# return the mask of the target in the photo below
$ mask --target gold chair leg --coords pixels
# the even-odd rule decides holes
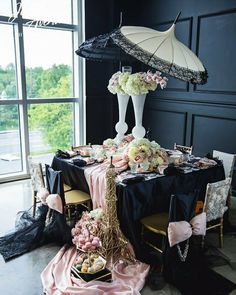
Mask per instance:
[[[36,196],[35,192],[33,192],[32,196],[33,210],[33,214],[32,212],[33,216],[34,217],[35,217],[36,207]]]
[[[161,247],[163,253],[164,249],[166,241],[166,236],[163,235],[161,242]]]
[[[220,248],[223,248],[223,218],[221,218],[221,222],[220,229],[219,238]]]
[[[68,216],[69,221],[71,218],[71,209],[69,205],[67,208]]]
[[[87,203],[88,212],[89,211],[91,211],[91,203],[90,199]]]
[[[67,206],[65,204],[64,209],[64,213],[66,220],[67,218]]]
[[[232,188],[230,187],[227,198],[226,204],[228,208],[228,211],[230,209],[231,205],[231,200],[232,192]]]

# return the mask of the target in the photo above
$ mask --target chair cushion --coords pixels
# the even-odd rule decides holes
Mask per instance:
[[[148,216],[140,220],[144,227],[145,227],[151,231],[156,233],[160,233],[164,235],[166,234],[166,232],[168,224],[168,213],[164,212],[163,212]]]
[[[70,205],[80,204],[88,201],[92,199],[91,198],[90,195],[82,191],[78,190],[70,190],[72,191],[65,192],[65,199],[66,205]]]

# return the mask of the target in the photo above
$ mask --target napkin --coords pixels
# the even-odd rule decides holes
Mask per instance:
[[[69,153],[65,151],[63,151],[59,149],[58,149],[56,153],[56,157],[62,158],[65,159],[69,159],[71,157]]]
[[[164,175],[176,175],[178,172],[177,168],[174,166],[175,165],[171,163],[171,165],[170,163],[166,169],[164,169]]]
[[[123,180],[122,183],[127,184],[131,184],[143,181],[144,179],[145,181],[145,177],[140,175],[130,178],[128,178]]]
[[[81,159],[75,159],[71,161],[73,162],[73,164],[77,166],[82,167],[87,165],[87,162],[85,160]]]

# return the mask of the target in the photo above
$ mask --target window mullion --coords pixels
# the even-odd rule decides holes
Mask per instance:
[[[83,60],[74,54],[73,64],[74,78],[74,93],[75,97],[78,97],[78,104],[75,104],[75,139],[76,145],[81,144],[86,144],[86,135],[85,128],[86,124],[85,119],[86,121],[85,112],[86,114],[85,107],[85,91],[84,82],[85,76],[84,74],[85,64]],[[73,33],[73,51],[75,52],[84,39],[84,17],[83,13],[84,9],[84,0],[75,0],[72,2],[73,6],[73,23],[79,26],[81,28]]]
[[[20,123],[21,141],[22,162],[23,164],[23,172],[28,172],[26,163],[28,163],[26,159],[29,154],[29,134],[28,130],[27,107],[27,93],[26,88],[25,65],[24,53],[23,34],[23,26],[22,19],[21,15],[18,15],[18,21],[16,26],[15,24],[15,37],[16,51],[17,71],[18,93],[21,103],[19,106]]]
[[[79,45],[84,39],[84,33],[83,29],[84,21],[83,16],[84,0],[67,0],[72,3],[71,8],[71,12],[73,19],[73,23],[55,23],[51,22],[44,26],[34,25],[38,21],[33,19],[27,19],[31,17],[30,13],[21,15],[19,12],[23,0],[11,0],[14,5],[14,13],[8,17],[0,15],[0,23],[9,24],[13,25],[15,54],[15,64],[17,95],[8,99],[1,99],[0,105],[17,105],[18,109],[18,121],[19,119],[18,135],[20,132],[20,143],[17,144],[22,147],[16,152],[21,155],[22,166],[17,170],[15,170],[5,178],[0,177],[0,182],[3,179],[15,179],[19,176],[20,178],[28,176],[27,157],[30,153],[41,159],[41,155],[44,156],[44,153],[51,153],[52,146],[56,144],[54,139],[53,145],[50,140],[44,145],[38,145],[38,136],[35,140],[35,133],[40,129],[41,125],[45,128],[46,124],[36,123],[38,126],[33,124],[37,122],[38,116],[37,110],[38,104],[40,110],[49,110],[48,121],[50,126],[53,127],[55,122],[59,122],[57,130],[62,130],[62,134],[65,134],[63,120],[60,120],[60,115],[68,112],[67,126],[70,130],[68,132],[72,131],[72,124],[74,128],[74,142],[76,145],[85,143],[85,115],[84,72],[84,60],[78,57],[75,53]],[[32,55],[34,47],[30,48],[32,38],[30,38],[29,27],[33,27],[50,31],[55,32],[54,36],[65,35],[68,41],[73,43],[68,52],[72,54],[72,66],[71,61],[67,64],[62,58],[61,64],[64,64],[72,68],[72,72],[73,82],[71,79],[71,72],[61,76],[66,77],[62,82],[55,87],[55,93],[53,86],[47,93],[47,85],[39,94],[35,91],[33,97],[27,88],[31,87],[31,80],[28,79],[28,68],[30,64],[30,59],[33,56],[25,57],[25,53]],[[68,87],[67,76],[65,75],[69,75],[68,79],[73,85],[73,93],[62,92]],[[58,113],[58,119],[52,114],[54,111]],[[31,120],[35,114],[36,120],[31,124]],[[72,103],[74,107],[73,118],[71,117],[72,113]],[[59,145],[62,141],[58,136]],[[47,66],[42,68],[47,71]],[[69,41],[68,35],[72,35]],[[63,105],[59,108],[61,104],[65,104],[65,109]],[[73,141],[71,135],[69,141]],[[52,108],[50,114],[50,103]],[[43,123],[47,120],[41,120]],[[48,134],[47,128],[45,133]],[[69,47],[65,47],[65,51]],[[45,32],[42,32],[43,37]],[[58,59],[60,64],[60,57]]]

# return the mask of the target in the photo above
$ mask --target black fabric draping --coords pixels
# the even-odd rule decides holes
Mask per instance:
[[[55,156],[52,161],[52,165],[51,165],[53,169],[58,171],[62,171],[62,173],[63,181],[73,189],[79,189],[87,193],[89,193],[89,188],[86,180],[84,176],[84,167],[80,167],[75,165],[69,160],[64,160],[60,158]]]
[[[135,253],[138,259],[145,260],[144,253],[141,243],[141,226],[139,220],[145,216],[164,211],[168,213],[171,194],[182,193],[188,194],[198,189],[198,195],[199,199],[204,199],[207,183],[212,183],[224,179],[224,170],[222,165],[218,165],[208,169],[203,169],[186,174],[180,173],[170,176],[162,176],[149,180],[126,185],[117,185],[117,213],[120,223],[121,230],[129,240],[134,248]],[[63,177],[66,183],[74,188],[84,190],[88,193],[88,186],[84,174],[84,167],[77,167],[67,160],[54,157],[52,165],[53,168],[62,171]]]
[[[34,219],[29,211],[31,210],[19,212],[16,219],[14,230],[8,234],[0,238],[0,252],[6,262],[15,257],[23,254],[43,245],[51,242],[55,242],[60,245],[68,244],[72,244],[71,230],[66,223],[65,216],[54,210],[49,210],[48,206],[41,204],[38,208]],[[63,205],[65,203],[63,187],[61,179],[61,174],[54,171],[47,172],[49,167],[46,167],[47,181],[47,187],[50,193],[55,193],[61,196]]]
[[[21,255],[34,249],[43,244],[42,241],[43,239],[44,241],[43,232],[45,225],[45,220],[47,215],[48,207],[44,205],[38,207],[36,214],[36,218],[33,218],[29,211],[24,211],[18,212],[16,219],[15,226],[14,230],[8,234],[0,238],[0,252],[6,262],[13,258],[17,256]]]
[[[61,245],[66,244],[64,243],[71,244],[72,242],[71,230],[69,226],[67,225],[66,220],[64,213],[65,199],[63,186],[62,175],[61,171],[55,171],[48,165],[46,165],[46,181],[48,190],[50,194],[55,193],[59,194],[61,198],[63,207],[63,214],[60,213],[54,210],[51,210],[50,222],[48,224],[45,228],[44,231],[44,238],[46,243],[49,242],[56,242]]]

